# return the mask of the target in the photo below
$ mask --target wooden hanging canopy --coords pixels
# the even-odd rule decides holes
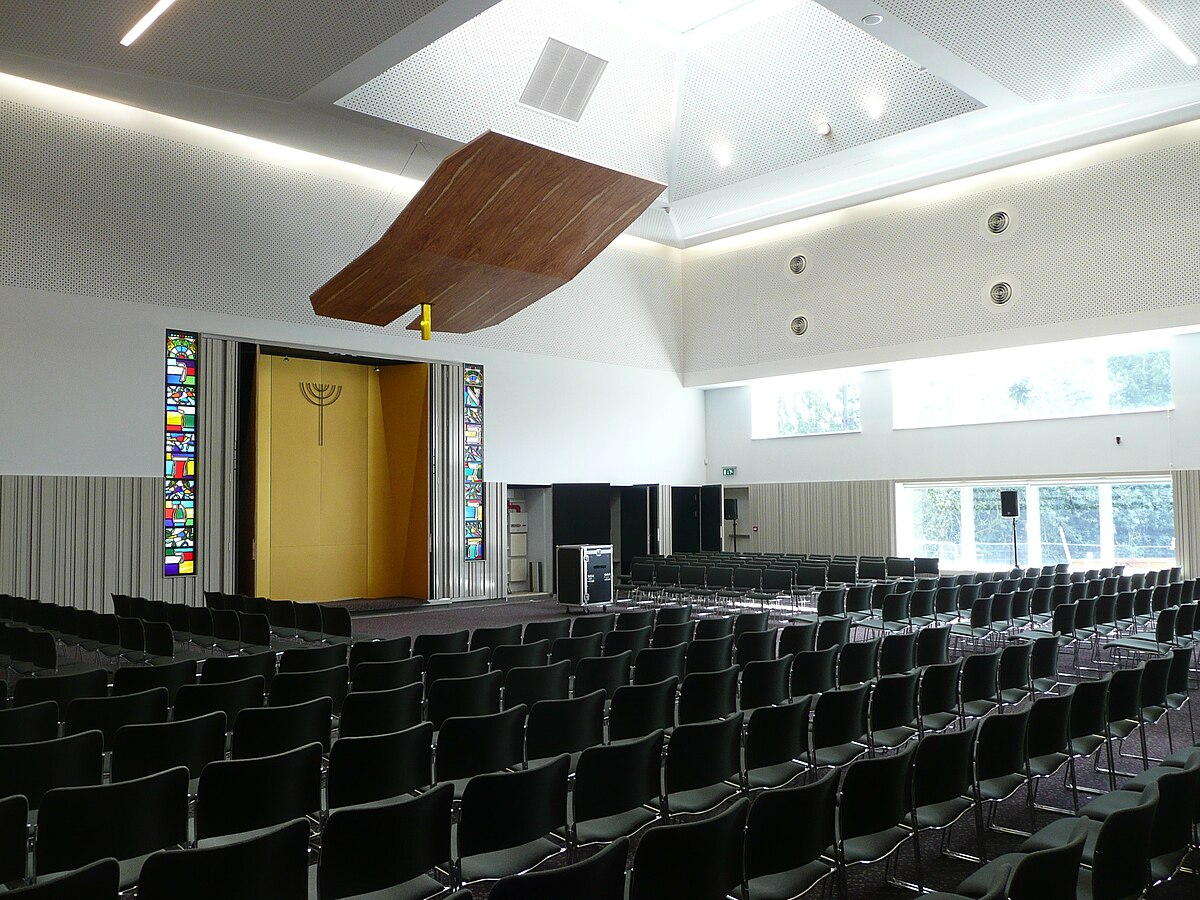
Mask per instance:
[[[320,315],[384,326],[421,303],[431,303],[433,331],[467,333],[500,323],[572,279],[639,216],[664,189],[663,185],[582,161],[493,132],[487,132],[446,157],[380,239],[311,296],[314,310]],[[418,319],[408,328],[420,328]]]

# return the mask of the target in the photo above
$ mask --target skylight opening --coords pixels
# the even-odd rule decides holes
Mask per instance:
[[[692,30],[754,1],[755,0],[617,0],[632,13],[682,34]]]

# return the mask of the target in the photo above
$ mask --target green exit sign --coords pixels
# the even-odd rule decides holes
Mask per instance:
[[[737,470],[737,466],[727,466],[722,468],[722,475],[726,477],[731,477],[736,475]]]

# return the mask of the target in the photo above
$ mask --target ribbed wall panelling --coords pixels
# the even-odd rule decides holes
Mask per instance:
[[[1185,578],[1191,578],[1200,568],[1200,470],[1176,470],[1171,473],[1172,481],[1177,557]]]
[[[659,555],[670,555],[673,551],[671,489],[671,485],[661,484],[658,487],[659,544]]]
[[[102,611],[111,611],[112,592],[178,602],[198,603],[202,590],[234,590],[235,571],[236,342],[204,338],[200,366],[200,449],[197,508],[200,533],[198,575],[167,578],[162,574],[164,478],[0,474],[0,588],[2,592]]]
[[[754,552],[821,553],[847,553],[861,555],[893,555],[895,542],[895,483],[891,481],[845,481],[837,482],[749,484],[749,510],[742,518],[758,527],[758,531],[752,535],[747,550]]]
[[[507,484],[500,482],[485,482],[485,559],[476,561],[465,560],[465,530],[463,466],[463,366],[459,364],[430,364],[432,453],[435,462],[431,482],[431,598],[456,600],[501,598],[505,595],[507,582]],[[484,465],[486,471],[487,409],[485,369],[484,408]]]

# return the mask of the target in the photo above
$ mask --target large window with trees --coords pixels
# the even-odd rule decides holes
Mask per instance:
[[[757,439],[861,431],[859,378],[842,376],[799,376],[758,381],[752,387],[752,438]]]
[[[897,550],[903,555],[938,557],[944,568],[1003,569],[1013,565],[1013,521],[1000,516],[1000,490],[1017,490],[1020,515],[1016,520],[1017,563],[1022,567],[1067,563],[1073,569],[1087,569],[1121,563],[1140,570],[1175,565],[1173,493],[1169,479],[1096,479],[1085,481],[1052,480],[1009,483],[902,484],[897,488]]]
[[[1173,404],[1170,350],[1160,341],[1131,348],[1126,338],[1120,346],[1106,340],[1003,350],[899,364],[893,370],[894,428],[911,428],[1104,414],[1172,408]]]

